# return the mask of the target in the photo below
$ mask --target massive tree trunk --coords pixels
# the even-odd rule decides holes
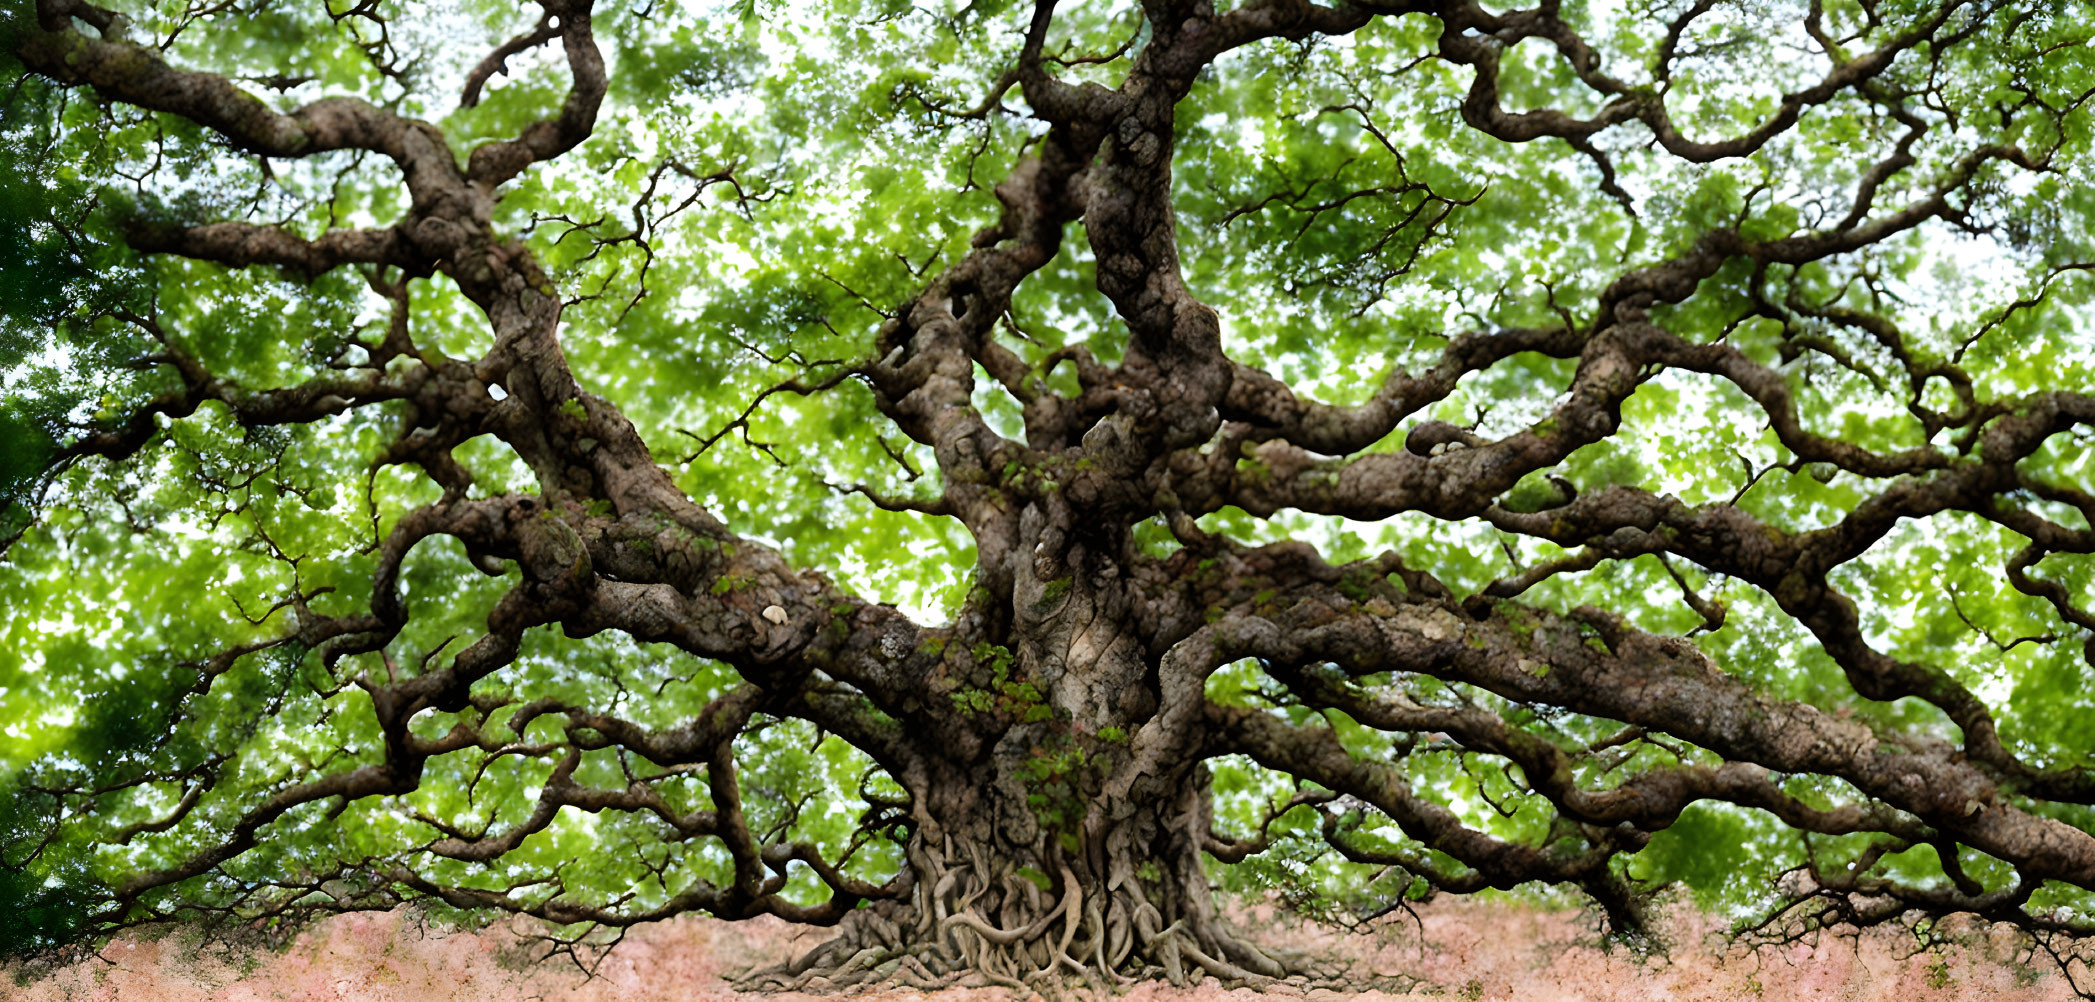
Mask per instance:
[[[931,800],[950,805],[943,824],[928,803],[908,844],[915,891],[904,902],[854,911],[838,937],[777,968],[754,973],[744,981],[757,986],[836,986],[885,978],[929,988],[958,975],[1016,986],[1038,978],[1099,984],[1152,973],[1180,982],[1209,973],[1234,984],[1295,973],[1233,932],[1220,917],[1202,862],[1206,799],[1204,768],[1185,768],[1178,787],[1146,798],[1095,791],[1096,783],[1068,773],[1046,773],[1032,753],[1012,749]],[[1105,819],[1087,839],[1082,820],[1067,816],[1083,804]]]
[[[1002,625],[997,640],[934,639],[926,700],[901,700],[911,736],[885,764],[909,793],[908,867],[915,885],[907,896],[849,916],[838,938],[779,968],[751,976],[758,985],[836,985],[883,977],[929,986],[958,972],[1014,986],[1038,975],[1098,982],[1147,971],[1178,981],[1207,972],[1234,983],[1294,973],[1227,928],[1202,862],[1212,840],[1208,777],[1197,718],[1204,701],[1197,675],[1148,649],[1135,615],[1142,601],[1123,565],[1133,547],[1125,532],[1108,529],[1068,539],[1054,579],[1040,580],[1025,563],[1014,576],[1015,601],[994,601],[1009,617],[985,614],[972,621]],[[1020,552],[1038,552],[1038,533],[1021,537]]]
[[[2058,170],[2000,136],[1923,177],[1903,177],[1941,93],[1901,91],[1884,73],[1925,38],[2024,45],[1953,2],[1890,33],[1874,9],[1838,44],[1811,27],[1831,69],[1738,137],[1686,140],[1667,117],[1667,63],[1703,2],[1666,29],[1652,84],[1612,78],[1555,3],[1499,15],[1467,0],[1410,4],[1150,0],[1113,89],[1053,71],[1046,0],[988,105],[1016,86],[1040,123],[996,188],[998,219],[891,303],[864,356],[766,390],[702,446],[741,426],[771,392],[813,394],[859,380],[882,418],[937,461],[934,497],[849,488],[881,508],[958,521],[975,543],[972,591],[950,624],[929,627],[800,566],[693,500],[618,406],[577,381],[560,342],[566,299],[524,241],[495,223],[512,180],[589,139],[608,86],[587,0],[539,0],[545,17],[471,71],[465,104],[519,52],[558,41],[573,85],[548,116],[458,157],[437,127],[352,98],[278,111],[227,76],[174,68],[115,14],[80,0],[42,0],[11,42],[30,72],[200,125],[242,152],[285,161],[352,149],[396,165],[407,205],[388,226],[302,237],[284,225],[127,221],[136,250],[310,275],[356,267],[395,310],[384,333],[307,383],[250,392],[212,373],[150,314],[108,312],[153,347],[131,364],[175,372],[173,389],[67,443],[56,461],[123,460],[209,402],[246,428],[304,424],[380,407],[398,420],[373,467],[416,466],[441,492],[374,534],[368,607],[292,586],[281,631],[188,665],[169,725],[206,730],[183,704],[255,654],[282,649],[312,662],[316,702],[355,696],[377,726],[311,771],[217,785],[243,747],[153,746],[97,775],[38,787],[58,818],[112,844],[173,831],[167,850],[95,894],[80,928],[98,932],[199,913],[245,919],[419,901],[614,930],[691,911],[842,926],[838,937],[753,984],[945,983],[971,976],[1006,985],[1210,973],[1235,984],[1303,973],[1227,926],[1203,865],[1264,851],[1276,817],[1311,804],[1332,852],[1405,876],[1404,891],[1567,884],[1592,896],[1616,932],[1640,928],[1647,894],[1621,866],[1699,800],[1758,810],[1799,831],[1872,840],[1841,866],[1808,854],[1778,904],[1855,925],[1973,913],[2046,935],[2095,932],[2086,920],[2027,906],[2045,884],[2095,891],[2095,836],[2065,821],[2095,801],[2095,773],[2064,755],[2002,740],[1989,709],[1953,669],[1880,651],[1841,573],[1905,519],[1971,512],[2021,538],[2004,579],[2052,624],[2039,645],[2095,628],[2084,597],[2030,571],[2047,556],[2095,553],[2095,497],[2017,466],[2095,424],[2095,395],[2060,388],[1981,401],[1966,370],[1907,349],[1889,315],[1858,314],[1796,276],[1967,212],[1996,169]],[[1596,134],[1633,123],[1668,153],[1695,163],[1749,155],[1840,94],[1914,130],[1862,173],[1847,217],[1748,229],[1750,210],[1656,250],[1596,253],[1625,262],[1574,310],[1550,298],[1541,324],[1438,333],[1429,366],[1398,366],[1354,406],[1317,404],[1227,350],[1220,316],[1187,287],[1173,201],[1182,104],[1226,52],[1417,14],[1440,23],[1429,54],[1472,75],[1461,122],[1506,143],[1559,139],[1598,168],[1602,190],[1628,203]],[[1608,608],[1522,599],[1552,577],[1655,560],[1710,631],[1725,621],[1669,559],[1726,577],[1801,630],[1861,699],[1919,705],[1926,725],[1828,713],[1747,684],[1685,638],[1647,632]],[[1639,484],[1556,480],[1547,503],[1516,503],[1514,489],[1616,433],[1637,388],[1668,368],[1732,386],[1777,455],[1724,502],[1693,504]],[[904,846],[896,872],[866,875],[778,826],[751,823],[735,741],[776,719],[800,720],[863,751],[903,792],[868,791],[860,831]],[[530,629],[609,633],[728,665],[742,682],[675,724],[645,726],[609,707],[503,691]],[[1381,520],[1405,514],[1490,527],[1508,539],[1506,572],[1466,593],[1392,552],[1339,562],[1298,541],[1256,545],[1202,529],[1199,518],[1229,510]],[[1912,447],[1888,452],[1809,431],[1788,362],[1726,340],[1763,320],[1783,327],[1782,351],[1843,356],[1824,328],[1866,332],[1909,376]],[[655,898],[571,895],[559,876],[502,869],[504,858],[569,810],[643,816],[667,844],[723,846],[732,874],[720,881],[654,869]],[[1097,325],[1126,324],[1125,355],[1108,365],[1079,342],[1025,359],[1001,329],[1017,291],[1081,229],[1096,267]],[[458,818],[403,810],[373,830],[411,832],[394,853],[335,858],[294,873],[235,873],[249,849],[368,802],[414,794],[436,773],[469,791]],[[479,572],[511,578],[477,638],[409,651],[408,554],[438,536],[458,541]],[[1464,200],[1408,179],[1397,146],[1354,106],[1395,175],[1323,203],[1314,184],[1239,209],[1284,205],[1311,223],[1361,198],[1390,196],[1405,207],[1381,243],[1418,249]],[[1485,760],[1541,822],[1509,835],[1411,787],[1411,754]],[[1487,433],[1425,417],[1465,379],[1525,354],[1567,372]],[[1809,465],[1875,490],[1819,528],[1784,528],[1740,503],[1768,471]],[[1524,40],[1547,41],[1598,110],[1593,118],[1499,107],[1498,60]],[[1247,836],[1216,832],[1207,762],[1237,754],[1300,782]],[[441,275],[483,315],[492,341],[478,358],[448,359],[410,331],[410,287]],[[531,802],[482,814],[469,795],[492,762],[538,761]],[[486,491],[453,450],[485,437],[523,463],[535,490]],[[1023,432],[1001,435],[973,404],[979,372],[1023,409]],[[1262,671],[1258,700],[1210,699],[1209,676],[1248,658]],[[1882,858],[1925,846],[1943,879],[1872,872]],[[145,788],[177,805],[90,818],[111,792]],[[1322,711],[1385,735],[1386,751],[1348,748]],[[1363,817],[1401,833],[1395,849],[1353,836]],[[787,894],[796,866],[814,871],[827,897]],[[1984,882],[1964,872],[1960,850],[1999,862]],[[1946,412],[1923,403],[1931,380],[1957,400]],[[1706,282],[1732,299],[1686,308]],[[1075,368],[1075,391],[1049,388],[1061,365]],[[1137,543],[1145,522],[1171,545]]]

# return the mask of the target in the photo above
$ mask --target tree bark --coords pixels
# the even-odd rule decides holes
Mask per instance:
[[[247,393],[183,353],[152,316],[112,316],[164,346],[139,364],[171,369],[180,382],[125,421],[78,436],[59,457],[124,459],[209,401],[248,427],[302,423],[384,405],[400,418],[376,465],[417,467],[442,490],[377,539],[369,609],[324,616],[294,593],[287,632],[200,661],[194,694],[246,657],[275,647],[310,652],[341,692],[363,691],[378,734],[362,765],[280,783],[224,818],[209,845],[107,887],[89,924],[104,931],[187,913],[175,890],[217,877],[286,819],[417,790],[437,757],[531,755],[553,764],[526,817],[504,828],[418,816],[428,843],[238,894],[221,912],[274,917],[296,908],[377,908],[415,900],[617,928],[693,910],[842,926],[835,940],[747,982],[759,986],[1107,983],[1148,975],[1252,984],[1316,973],[1229,928],[1204,867],[1265,851],[1276,818],[1308,804],[1331,850],[1449,892],[1545,881],[1589,894],[1619,933],[1642,929],[1649,895],[1619,865],[1701,800],[1762,810],[1799,832],[1872,837],[1855,870],[1807,864],[1782,904],[1857,925],[1971,912],[2042,935],[2095,933],[2092,923],[2025,907],[2048,881],[2095,891],[2095,836],[2054,816],[2095,802],[2095,772],[2009,747],[1985,704],[1947,668],[1879,652],[1838,574],[1907,519],[1964,511],[2026,538],[2003,578],[2072,629],[2095,631],[2085,597],[2031,573],[2046,555],[2095,553],[2095,498],[2019,467],[2064,435],[2095,427],[2095,395],[2070,388],[1982,402],[1961,362],[1920,359],[1888,318],[1769,296],[1768,269],[1818,267],[1935,222],[1967,226],[1962,206],[1995,170],[2057,171],[2050,158],[2004,143],[1971,146],[1893,207],[1874,204],[1928,126],[1881,77],[1902,53],[1971,39],[1993,13],[1950,2],[1915,18],[1860,56],[1827,42],[1830,71],[1737,136],[1704,142],[1681,136],[1666,112],[1667,61],[1705,2],[1665,29],[1654,85],[1615,80],[1553,4],[1497,15],[1467,0],[1392,4],[1264,0],[1222,12],[1199,0],[1143,3],[1147,34],[1114,89],[1062,80],[1046,51],[1054,4],[1042,0],[994,101],[1015,84],[1045,127],[995,189],[998,219],[888,313],[865,358],[773,390],[808,394],[862,380],[884,420],[937,457],[939,496],[873,504],[960,521],[976,543],[975,588],[951,624],[924,627],[737,532],[684,492],[623,412],[576,380],[559,341],[565,301],[527,245],[494,224],[504,183],[589,139],[608,88],[587,0],[540,0],[543,16],[472,71],[466,103],[519,52],[559,42],[572,86],[546,117],[457,157],[438,128],[357,99],[329,98],[281,113],[225,76],[180,69],[84,0],[40,0],[14,51],[30,71],[110,100],[189,119],[243,152],[282,160],[364,150],[396,165],[408,204],[390,225],[304,236],[249,222],[130,225],[136,250],[307,274],[359,267],[396,312],[365,363],[288,388]],[[1557,139],[1599,166],[1601,190],[1629,203],[1594,136],[1630,122],[1691,163],[1749,155],[1843,93],[1913,130],[1860,178],[1846,217],[1764,240],[1726,223],[1612,278],[1582,319],[1454,333],[1427,368],[1393,371],[1360,405],[1323,405],[1227,353],[1221,319],[1182,275],[1173,170],[1182,103],[1222,55],[1263,40],[1332,35],[1413,13],[1439,21],[1438,58],[1475,74],[1458,114],[1471,128],[1510,143]],[[1619,432],[1626,400],[1663,368],[1727,382],[1791,457],[1876,490],[1823,528],[1784,531],[1732,501],[1692,505],[1640,486],[1553,481],[1547,498],[1515,503],[1514,486]],[[1614,611],[1522,600],[1549,578],[1637,558],[1679,559],[1761,591],[1819,645],[1861,698],[1932,706],[1948,725],[1898,731],[1766,694],[1726,671],[1687,639],[1642,632]],[[677,841],[716,839],[734,863],[721,885],[695,880],[648,909],[440,881],[413,860],[495,863],[568,809],[649,814]],[[905,863],[879,884],[748,818],[734,742],[766,717],[804,720],[862,750],[905,791],[891,802],[871,793],[860,830],[900,841]],[[657,729],[548,696],[517,705],[488,686],[538,626],[581,638],[609,630],[729,664],[744,682],[683,722]],[[1392,552],[1336,564],[1299,541],[1252,546],[1202,530],[1198,518],[1228,509],[1381,519],[1411,512],[1556,544],[1565,554],[1463,594]],[[1830,342],[1790,330],[1799,317],[1862,329],[1906,370],[1925,445],[1885,452],[1809,430],[1790,373],[1726,340],[1740,323],[1779,320],[1791,351]],[[998,339],[1017,288],[1058,256],[1076,226],[1089,238],[1100,291],[1130,335],[1117,366],[1076,345],[1030,363]],[[480,572],[517,575],[477,638],[403,669],[395,654],[413,611],[400,583],[408,553],[434,537],[457,539]],[[1496,836],[1410,784],[1409,755],[1441,752],[1492,761],[1549,822],[1531,841]],[[1572,375],[1533,420],[1495,435],[1425,417],[1466,378],[1523,353],[1561,360]],[[111,790],[181,784],[173,814],[115,828],[120,843],[179,826],[217,780],[224,756],[41,791],[79,818]],[[1544,39],[1599,108],[1590,116],[1499,107],[1499,58],[1524,39]],[[441,274],[482,312],[493,344],[477,359],[449,359],[409,336],[409,284]],[[1300,783],[1247,838],[1217,834],[1206,762],[1240,754]],[[1734,263],[1751,271],[1747,312],[1709,339],[1668,329],[1669,312]],[[537,494],[481,492],[453,449],[488,435],[531,470]],[[1263,707],[1208,698],[1211,673],[1249,658],[1261,669]],[[1023,406],[1023,435],[1001,435],[971,403],[981,371]],[[1870,873],[1880,858],[1933,846],[1947,884]],[[1296,710],[1345,716],[1388,737],[1388,753],[1364,754]],[[1568,713],[1622,725],[1614,736],[1582,743],[1537,722]],[[703,775],[709,807],[680,810],[657,783]],[[1446,214],[1473,203],[1403,180],[1385,187]],[[625,786],[578,781],[586,755],[615,753]],[[1419,850],[1375,848],[1354,829],[1372,813]],[[1964,849],[1988,853],[2013,875],[1983,884],[1957,862]],[[814,870],[829,897],[809,904],[783,892],[796,865]],[[1667,563],[1687,605],[1715,630],[1725,617]],[[1138,546],[1134,527],[1155,520],[1177,541],[1166,555]],[[1798,796],[1792,776],[1839,779],[1835,796]],[[430,709],[457,717],[434,738],[409,726]],[[1069,362],[1077,391],[1052,392],[1043,377]],[[1922,405],[1930,379],[1950,386],[1947,410]]]

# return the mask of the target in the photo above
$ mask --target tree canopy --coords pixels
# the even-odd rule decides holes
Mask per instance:
[[[1359,924],[1430,894],[1541,887],[1593,905],[1612,936],[1647,935],[1655,897],[1676,888],[1763,938],[1967,916],[2016,928],[2084,988],[2095,921],[2095,347],[2089,278],[2095,267],[2095,9],[2074,2],[1547,0],[1529,10],[1463,0],[637,2],[304,0],[33,1],[0,10],[0,305],[0,608],[0,900],[19,903],[0,950],[33,955],[164,919],[273,933],[325,912],[419,905],[460,921],[532,915],[569,951],[684,911],[837,925],[837,938],[751,985],[1030,983],[1214,976],[1235,984],[1320,975],[1229,924],[1216,891],[1268,895],[1327,920]]]

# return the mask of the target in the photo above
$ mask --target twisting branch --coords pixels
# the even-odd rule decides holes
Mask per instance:
[[[1028,7],[1016,58],[973,52],[999,73],[971,109],[914,96],[956,177],[1007,161],[988,223],[959,252],[874,248],[900,295],[837,264],[779,259],[849,296],[829,335],[866,319],[869,342],[824,360],[739,331],[687,330],[689,342],[806,371],[752,392],[684,463],[733,433],[784,467],[797,448],[755,438],[757,407],[854,383],[935,469],[876,433],[886,457],[937,491],[898,495],[849,470],[832,487],[884,509],[955,518],[974,546],[947,625],[932,628],[807,568],[701,507],[609,395],[619,383],[569,366],[565,327],[602,312],[626,323],[652,281],[666,223],[717,189],[743,209],[798,193],[744,179],[742,158],[611,157],[633,200],[552,210],[509,181],[589,141],[611,89],[588,0],[538,0],[537,17],[468,71],[459,101],[470,108],[517,56],[560,41],[567,91],[516,133],[457,156],[438,127],[342,96],[288,108],[127,39],[121,17],[78,0],[42,0],[16,55],[49,81],[193,123],[264,165],[261,183],[303,184],[330,149],[389,157],[405,189],[397,218],[366,224],[342,182],[268,226],[263,195],[242,195],[246,220],[130,224],[132,250],[308,277],[355,267],[384,318],[310,347],[311,379],[253,391],[215,372],[149,309],[82,308],[148,341],[131,366],[166,379],[137,410],[58,445],[57,464],[108,459],[123,519],[151,528],[124,460],[212,401],[248,430],[335,420],[355,434],[371,534],[355,554],[263,509],[320,497],[260,435],[232,460],[171,436],[196,471],[198,522],[285,578],[235,597],[237,635],[139,691],[169,705],[170,731],[27,777],[38,813],[0,857],[9,877],[95,839],[133,845],[150,866],[84,892],[88,935],[176,916],[246,921],[428,901],[569,925],[546,948],[581,961],[632,925],[690,911],[835,925],[838,937],[747,982],[776,988],[981,984],[1046,993],[1143,977],[1313,987],[1312,971],[1233,930],[1212,895],[1207,858],[1242,862],[1281,846],[1398,875],[1406,893],[1554,883],[1586,893],[1622,934],[1646,930],[1651,892],[1624,863],[1700,804],[1754,813],[1808,839],[1763,930],[1981,916],[2046,938],[2095,932],[2030,907],[2041,888],[2095,891],[2095,771],[2040,741],[2007,736],[1961,667],[1889,646],[1854,568],[1909,520],[1961,517],[2013,541],[1999,576],[2038,625],[2004,643],[1950,592],[1953,610],[1999,652],[2078,639],[2095,664],[2095,613],[2077,590],[2095,496],[2050,461],[2095,434],[2095,394],[1986,365],[2031,318],[2066,303],[2084,264],[2057,264],[2015,302],[1938,336],[1905,286],[1928,233],[2004,233],[2021,253],[2042,229],[1998,220],[2021,175],[2072,186],[2089,96],[2034,79],[2069,53],[2005,3],[1953,0],[1909,14],[1806,10],[1810,79],[1730,137],[1690,139],[1674,123],[1701,31],[1729,9],[1700,1],[1649,27],[1650,77],[1619,78],[1555,4],[1494,13],[1471,0],[1420,3],[1146,0],[1117,49],[1073,55],[1049,0]],[[1457,66],[1468,94],[1438,106],[1476,132],[1462,156],[1553,137],[1598,166],[1602,196],[1670,190],[1669,161],[1755,157],[1743,192],[1649,219],[1519,304],[1521,280],[1436,258],[1445,239],[1491,239],[1513,273],[1544,240],[1492,229],[1503,187],[1426,185],[1424,135],[1385,127],[1388,78],[1328,69],[1310,40],[1413,14],[1439,26],[1399,85],[1435,59]],[[1314,129],[1358,126],[1362,157],[1312,178],[1275,154],[1272,185],[1227,198],[1218,230],[1318,231],[1356,271],[1294,276],[1372,290],[1350,320],[1283,304],[1261,318],[1224,318],[1181,257],[1183,179],[1239,169],[1226,143],[1196,169],[1178,158],[1213,111],[1258,137],[1257,107],[1195,107],[1238,88],[1225,52],[1290,39]],[[1702,495],[1603,457],[1646,389],[1687,387],[1735,406],[1743,474]],[[1848,686],[1825,708],[1777,695],[1693,640],[1737,628],[1700,574],[1835,667]],[[1316,402],[1259,364],[1239,322],[1393,353],[1347,406]],[[1408,515],[1406,550],[1340,562],[1301,539],[1243,543],[1243,523],[1289,511],[1370,521]],[[629,864],[630,885],[599,894],[572,862],[533,857],[578,811],[661,841]],[[816,761],[850,745],[862,811],[836,813],[740,752],[808,737]],[[1818,118],[1855,113],[1873,144],[1831,191],[1768,160]],[[486,320],[473,358],[448,358],[409,324],[438,275]],[[1239,755],[1295,781],[1279,800],[1223,815],[1204,762]],[[251,851],[356,812],[400,842],[337,855]],[[376,0],[328,11],[394,87],[412,84]],[[1509,111],[1510,52],[1539,40],[1563,104]],[[1962,49],[1985,44],[2037,59],[1966,99]],[[1041,274],[1086,276],[1106,307],[1036,310]],[[1853,390],[1893,431],[1833,434],[1823,398]],[[565,291],[532,251],[534,238],[606,276]],[[1425,566],[1473,533],[1512,567],[1480,582],[1475,559]],[[464,564],[489,577],[486,608],[464,610],[442,575]],[[1012,148],[994,122],[1015,87],[1039,124]],[[124,178],[144,196],[182,145],[161,129],[152,161]],[[573,641],[611,632],[628,651],[560,669]],[[1701,622],[1682,637],[1644,630],[1628,613],[1678,620],[1674,591]],[[1017,404],[1017,432],[975,406],[983,377]],[[1393,354],[1416,331],[1446,328],[1443,345],[1414,363]],[[974,9],[956,17],[896,12],[968,40]],[[256,721],[209,722],[204,700],[240,700]],[[624,309],[574,308],[638,274]],[[1939,880],[1905,877],[1916,849],[1939,860]],[[510,463],[523,483],[490,489],[476,476]],[[294,229],[322,211],[363,228]],[[290,93],[297,77],[264,71],[249,83]],[[1641,601],[1589,606],[1634,579]],[[1078,225],[1086,258],[1057,265]],[[1628,152],[1625,126],[1666,157]],[[1821,835],[1865,844],[1836,860]],[[177,14],[168,41],[211,11]]]
[[[494,76],[508,73],[507,60],[511,57],[541,46],[563,35],[557,14],[549,9],[531,31],[516,36],[496,47],[467,74],[460,100],[460,108],[471,108],[478,105],[482,89]]]
[[[607,87],[606,67],[593,39],[592,0],[540,0],[546,26],[556,28],[562,41],[573,82],[557,115],[531,123],[516,139],[487,143],[474,149],[468,159],[467,178],[489,190],[516,176],[531,164],[553,159],[578,145],[590,136]],[[478,92],[469,75],[468,95]]]

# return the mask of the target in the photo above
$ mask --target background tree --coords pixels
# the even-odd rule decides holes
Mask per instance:
[[[683,911],[839,924],[838,938],[756,983],[1303,976],[1222,921],[1211,880],[1354,922],[1431,892],[1557,886],[1593,902],[1614,934],[1640,935],[1654,891],[1676,880],[1768,936],[1966,915],[2019,927],[2077,977],[2095,872],[2091,464],[2089,10],[2069,3],[1558,4],[1513,11],[1460,2],[1148,0],[1143,6],[740,2],[723,7],[170,1],[124,9],[46,0],[7,11],[6,469],[4,844],[10,950],[37,950],[168,917],[280,930],[302,915],[418,902],[464,917],[535,915],[569,948]]]

